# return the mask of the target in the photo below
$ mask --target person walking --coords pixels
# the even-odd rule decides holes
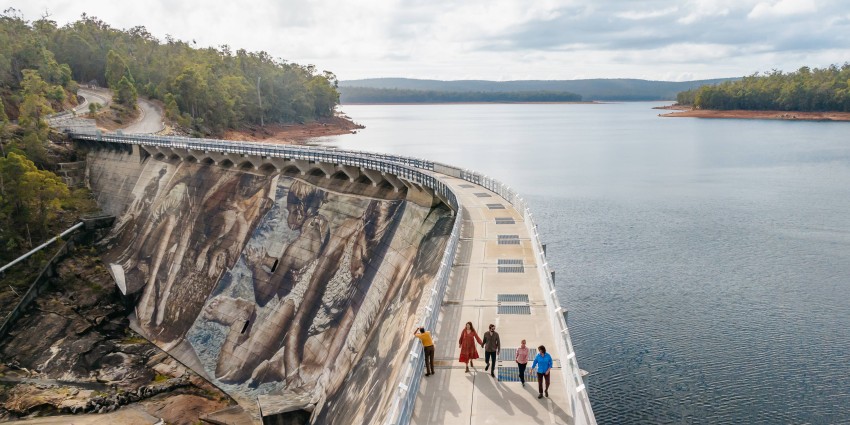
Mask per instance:
[[[499,335],[495,330],[495,325],[490,323],[488,332],[485,333],[482,345],[485,351],[485,372],[492,366],[490,370],[491,377],[495,377],[494,372],[495,372],[497,355],[500,351],[500,339]]]
[[[535,357],[532,366],[533,371],[536,367],[537,373],[539,394],[538,399],[543,398],[545,392],[545,396],[549,398],[548,390],[550,383],[550,373],[553,363],[551,356],[546,351],[545,346],[541,345],[538,348],[538,353]],[[545,378],[545,390],[543,384]]]
[[[515,360],[517,364],[519,372],[519,378],[521,382],[522,386],[525,386],[525,372],[528,361],[529,351],[528,347],[526,345],[526,340],[522,339],[520,347],[516,351]]]
[[[425,327],[418,327],[414,332],[414,336],[420,340],[424,349],[425,365],[426,371],[425,375],[426,377],[434,374],[434,368],[433,363],[435,351],[435,347],[430,332],[426,331]]]
[[[475,330],[471,322],[467,322],[464,329],[462,331],[459,340],[460,356],[458,360],[466,365],[466,372],[469,372],[469,368],[472,364],[472,359],[478,359],[479,357],[476,347],[476,342],[483,345],[483,342]]]

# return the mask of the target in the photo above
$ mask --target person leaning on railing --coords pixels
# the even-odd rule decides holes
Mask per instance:
[[[434,369],[433,364],[435,349],[433,341],[430,332],[426,331],[425,327],[417,327],[414,332],[414,336],[418,338],[421,342],[423,344],[425,357],[426,377],[434,374]]]

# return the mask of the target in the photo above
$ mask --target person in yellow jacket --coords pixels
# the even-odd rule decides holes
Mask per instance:
[[[434,368],[433,363],[435,351],[433,340],[430,333],[423,327],[417,327],[414,332],[414,336],[420,340],[424,348],[426,373],[425,374],[426,377],[434,374]]]

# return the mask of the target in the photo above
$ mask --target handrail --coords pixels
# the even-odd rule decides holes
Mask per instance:
[[[14,265],[24,260],[29,257],[33,254],[48,246],[57,240],[63,238],[69,234],[75,231],[84,225],[84,222],[79,222],[70,228],[66,230],[59,235],[50,239],[14,260],[0,268],[0,276],[8,269]]]
[[[555,333],[557,348],[562,364],[566,361],[571,381],[563,380],[566,392],[572,395],[571,406],[575,423],[592,425],[596,423],[570,338],[568,329],[545,256],[531,212],[523,198],[513,189],[497,180],[477,172],[423,159],[393,155],[345,150],[325,147],[281,145],[247,142],[165,136],[106,134],[99,132],[72,132],[68,135],[77,139],[152,146],[200,151],[209,151],[317,161],[362,167],[391,173],[430,188],[446,199],[449,205],[456,213],[455,221],[440,268],[436,275],[424,317],[420,323],[432,330],[436,327],[439,305],[444,295],[462,228],[462,207],[450,187],[432,175],[421,170],[432,172],[438,167],[444,175],[448,171],[454,176],[479,185],[499,195],[514,206],[522,214],[531,238],[533,252],[539,263],[538,271],[540,284],[547,299],[547,312]],[[422,369],[420,360],[422,349],[418,341],[411,341],[407,364],[396,388],[391,413],[385,423],[393,425],[409,424],[411,420],[418,387],[421,381]]]

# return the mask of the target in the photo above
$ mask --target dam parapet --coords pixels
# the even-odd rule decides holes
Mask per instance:
[[[259,405],[262,416],[311,414],[312,423],[333,423],[343,417],[347,423],[411,423],[422,375],[422,348],[407,335],[415,324],[435,329],[461,237],[463,208],[447,178],[459,179],[486,188],[508,201],[521,214],[531,239],[541,288],[547,296],[546,311],[567,377],[563,384],[571,398],[573,423],[595,423],[569,337],[566,322],[532,217],[524,200],[513,190],[486,175],[421,159],[324,148],[168,137],[72,132],[70,137],[88,147],[87,180],[105,209],[119,218],[105,245],[112,273],[120,289],[136,303],[135,325],[141,333],[236,398],[247,410]]]

